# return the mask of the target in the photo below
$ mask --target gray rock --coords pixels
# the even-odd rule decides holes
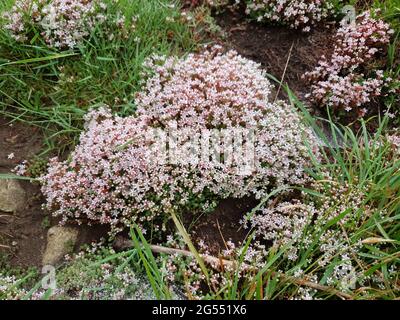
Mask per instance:
[[[42,265],[55,265],[62,260],[65,255],[71,252],[77,241],[78,237],[78,230],[77,228],[61,226],[55,226],[48,229],[47,240],[47,244],[45,252],[42,261]]]
[[[18,181],[13,179],[0,179],[0,211],[9,212],[14,212],[23,207],[25,203],[26,199],[26,194],[24,190]]]

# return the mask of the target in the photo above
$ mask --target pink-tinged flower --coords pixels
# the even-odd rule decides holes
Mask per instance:
[[[335,14],[333,1],[329,0],[267,0],[246,0],[246,13],[255,18],[258,22],[267,21],[283,24],[295,29],[300,29],[304,32],[309,32],[311,27]]]
[[[357,17],[356,23],[341,27],[337,32],[333,53],[330,57],[322,57],[317,67],[303,76],[311,82],[311,92],[308,96],[312,102],[321,107],[327,106],[335,110],[355,111],[361,117],[368,113],[365,106],[375,98],[382,95],[382,90],[388,86],[392,79],[385,77],[382,70],[377,70],[366,75],[362,73],[365,68],[375,57],[390,41],[390,29],[389,25],[380,20],[377,20],[371,17],[368,11]]]
[[[27,36],[26,31],[33,27],[38,30],[48,46],[59,49],[71,49],[77,46],[95,30],[96,26],[103,25],[107,23],[111,24],[113,28],[118,31],[122,31],[124,34],[128,33],[125,24],[125,17],[119,14],[116,16],[107,14],[107,5],[101,0],[16,0],[15,5],[8,11],[2,14],[6,21],[5,29],[9,30],[11,34],[17,41],[23,42],[32,41]],[[134,29],[134,21],[132,19],[130,28]]]
[[[310,154],[304,140],[318,153],[317,141],[311,131],[303,125],[297,113],[285,102],[270,103],[269,98],[272,87],[259,65],[240,56],[234,51],[223,53],[218,46],[199,54],[190,54],[184,59],[169,58],[146,63],[151,72],[141,92],[136,96],[137,116],[125,117],[114,116],[105,108],[90,112],[86,117],[86,131],[81,135],[79,144],[72,153],[69,161],[51,160],[47,174],[41,178],[43,185],[42,190],[47,199],[47,207],[64,220],[109,224],[114,228],[129,225],[134,222],[146,227],[151,223],[156,230],[162,227],[162,222],[169,210],[212,210],[221,198],[250,196],[264,197],[272,188],[288,185],[302,185],[309,180],[304,170],[310,163]],[[251,146],[254,157],[254,166],[245,174],[238,174],[243,162],[213,161],[213,157],[195,158],[196,154],[185,152],[184,148],[176,148],[174,161],[161,161],[162,149],[155,140],[154,131],[161,129],[160,133],[171,128],[175,131],[177,141],[198,137],[211,131],[245,129],[255,133]],[[228,154],[217,139],[218,143],[209,143],[221,157],[227,159]],[[236,158],[242,159],[240,154],[235,153]],[[173,147],[170,140],[169,151]]]

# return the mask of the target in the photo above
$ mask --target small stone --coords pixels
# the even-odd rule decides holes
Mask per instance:
[[[61,226],[55,226],[48,229],[47,240],[47,245],[42,261],[42,265],[55,265],[63,259],[65,255],[71,252],[77,241],[78,237],[78,230],[77,228]]]
[[[26,195],[24,190],[18,181],[13,179],[0,179],[0,211],[7,212],[15,212],[24,206],[26,199]]]

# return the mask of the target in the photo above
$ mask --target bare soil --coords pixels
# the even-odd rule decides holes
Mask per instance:
[[[58,224],[58,219],[52,218],[50,213],[42,209],[42,205],[45,200],[40,190],[39,184],[21,180],[20,183],[26,193],[26,203],[21,206],[19,210],[13,214],[5,214],[1,213],[0,224],[0,253],[6,254],[9,265],[25,268],[32,267],[41,267],[42,259],[46,247],[48,227]],[[13,168],[24,160],[29,160],[42,151],[44,138],[41,130],[35,127],[31,127],[18,122],[12,123],[0,116],[0,173],[10,173]],[[108,229],[102,226],[81,226],[77,243],[74,249],[78,250],[82,245],[97,241],[107,234]],[[13,152],[14,158],[10,160],[7,156]]]
[[[243,56],[261,64],[265,70],[279,80],[287,84],[301,100],[307,92],[307,85],[302,78],[303,74],[314,69],[322,55],[329,55],[332,49],[332,40],[335,32],[333,27],[327,27],[315,28],[313,32],[307,33],[279,26],[273,26],[249,21],[241,10],[227,10],[215,16],[215,20],[226,34],[226,38],[223,42],[225,46],[234,49]]]
[[[46,238],[46,231],[42,224],[46,214],[41,208],[43,201],[39,185],[20,180],[20,183],[27,195],[27,201],[17,212],[1,219],[0,220],[0,244],[9,247],[1,247],[0,252],[9,255],[9,264],[23,267],[36,266],[40,265],[43,252],[45,248]],[[42,149],[43,138],[38,128],[30,127],[17,122],[12,123],[4,118],[0,117],[0,173],[9,173],[19,163],[36,155]],[[8,155],[14,153],[14,159],[8,159]]]

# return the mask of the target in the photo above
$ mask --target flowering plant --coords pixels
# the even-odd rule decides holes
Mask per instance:
[[[154,62],[147,64],[154,73],[147,81],[142,92],[137,95],[137,116],[124,118],[113,115],[105,108],[90,113],[87,117],[87,130],[81,136],[80,143],[72,153],[70,161],[52,160],[47,174],[42,177],[43,192],[47,199],[47,208],[55,209],[54,214],[65,219],[110,224],[115,227],[135,222],[141,224],[152,222],[159,228],[158,219],[170,210],[200,209],[210,211],[218,199],[251,195],[259,198],[267,194],[270,187],[282,187],[288,184],[305,184],[308,180],[305,170],[311,158],[304,138],[318,154],[316,141],[310,130],[304,126],[295,111],[283,102],[273,103],[267,102],[271,86],[258,64],[243,58],[233,51],[223,53],[219,47],[199,54],[191,54],[185,59],[168,58],[162,64]],[[161,135],[167,128],[173,128],[177,138],[184,145],[192,138],[204,139],[205,134],[214,155],[218,154],[220,161],[214,161],[211,154],[199,159],[196,153],[186,152],[184,148],[176,148],[171,159],[161,162],[163,145],[155,138],[154,130],[161,129]],[[206,134],[211,130],[229,129],[234,130],[239,128],[254,132],[254,141],[245,135],[244,142],[249,142],[250,157],[238,155],[225,140],[213,140]],[[228,162],[228,154],[239,157],[236,162]],[[241,166],[248,166],[250,160],[249,170],[240,173]],[[169,140],[168,149],[172,148]]]
[[[338,1],[326,0],[246,0],[246,13],[254,18],[258,21],[269,21],[287,25],[292,28],[301,30],[307,32],[311,30],[311,26],[315,25],[331,16],[335,13],[335,8],[334,4]]]
[[[369,12],[365,12],[357,17],[355,23],[341,27],[337,32],[333,52],[330,57],[322,57],[317,67],[312,71],[305,74],[305,78],[309,80],[311,84],[311,93],[307,96],[316,104],[322,106],[327,106],[336,110],[355,111],[362,117],[367,111],[363,106],[372,101],[374,97],[380,97],[383,93],[383,88],[393,80],[385,76],[382,70],[370,71],[368,67],[378,53],[382,51],[388,45],[392,31],[387,23],[381,20],[374,19]]]
[[[36,31],[40,31],[40,35],[48,46],[60,49],[74,48],[78,45],[93,32],[98,25],[106,25],[112,22],[114,29],[125,31],[127,34],[125,17],[120,14],[112,15],[108,13],[108,6],[106,2],[102,0],[17,0],[11,10],[4,13],[3,17],[6,21],[5,27],[17,41],[25,42],[30,41],[36,37]],[[132,21],[132,27],[134,27],[134,21]]]

